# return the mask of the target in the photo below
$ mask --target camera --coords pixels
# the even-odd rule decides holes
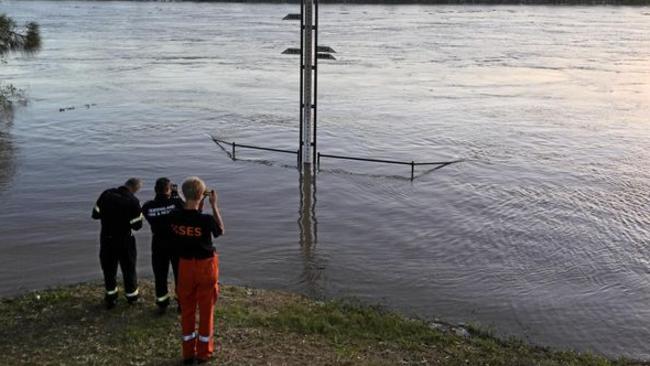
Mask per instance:
[[[171,197],[174,198],[178,198],[179,196],[178,190],[178,186],[176,184],[172,184],[170,185],[171,193]]]
[[[209,189],[207,189],[206,187],[206,189],[203,194],[205,197],[209,197],[212,191],[213,193],[213,190]]]

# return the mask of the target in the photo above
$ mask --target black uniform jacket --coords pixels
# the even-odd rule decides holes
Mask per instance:
[[[143,205],[142,209],[144,216],[149,224],[152,232],[154,245],[158,242],[168,243],[171,239],[171,232],[168,220],[170,213],[175,210],[181,210],[184,203],[181,198],[177,196],[173,197],[167,197],[163,195],[156,195],[155,199],[147,202]]]
[[[125,187],[121,186],[122,187],[105,190],[100,196],[92,212],[92,219],[101,219],[101,237],[126,237],[131,236],[131,230],[139,230],[142,226],[143,217],[138,199]]]
[[[173,244],[180,258],[189,259],[203,259],[212,257],[215,252],[212,242],[212,237],[219,237],[222,233],[213,216],[201,213],[197,210],[182,209],[174,211],[169,215],[169,222],[173,238]]]

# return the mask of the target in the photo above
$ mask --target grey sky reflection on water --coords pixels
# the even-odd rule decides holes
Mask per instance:
[[[0,111],[0,194],[3,193],[10,182],[15,172],[14,153],[14,149],[12,137],[10,131],[13,124],[13,112],[12,111],[5,113]]]

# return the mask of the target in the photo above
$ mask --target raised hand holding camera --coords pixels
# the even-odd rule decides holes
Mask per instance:
[[[212,207],[217,205],[217,203],[218,196],[215,190],[211,190],[208,192],[206,192],[209,198],[209,201]]]

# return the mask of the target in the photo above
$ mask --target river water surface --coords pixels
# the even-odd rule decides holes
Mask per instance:
[[[321,43],[335,48],[337,60],[320,63],[319,97],[319,145],[321,152],[402,160],[467,160],[435,171],[418,168],[415,181],[409,181],[409,168],[323,160],[315,191],[303,193],[293,156],[241,150],[235,163],[208,138],[207,133],[237,142],[295,149],[297,137],[298,58],[280,54],[298,43],[298,25],[281,19],[297,5],[99,2],[3,1],[0,8],[21,22],[32,20],[41,23],[44,48],[36,57],[13,57],[0,67],[0,79],[26,89],[31,104],[17,110],[14,120],[0,123],[0,294],[5,295],[60,284],[100,278],[98,258],[98,224],[89,218],[98,193],[134,175],[146,180],[140,199],[151,199],[154,179],[165,174],[178,182],[188,175],[199,175],[219,191],[228,235],[218,240],[224,282],[298,291],[317,297],[357,298],[421,317],[478,323],[504,336],[515,335],[533,343],[650,360],[650,8],[602,7],[371,6],[329,5],[321,7]],[[150,275],[149,236],[147,228],[137,234],[141,274]]]

